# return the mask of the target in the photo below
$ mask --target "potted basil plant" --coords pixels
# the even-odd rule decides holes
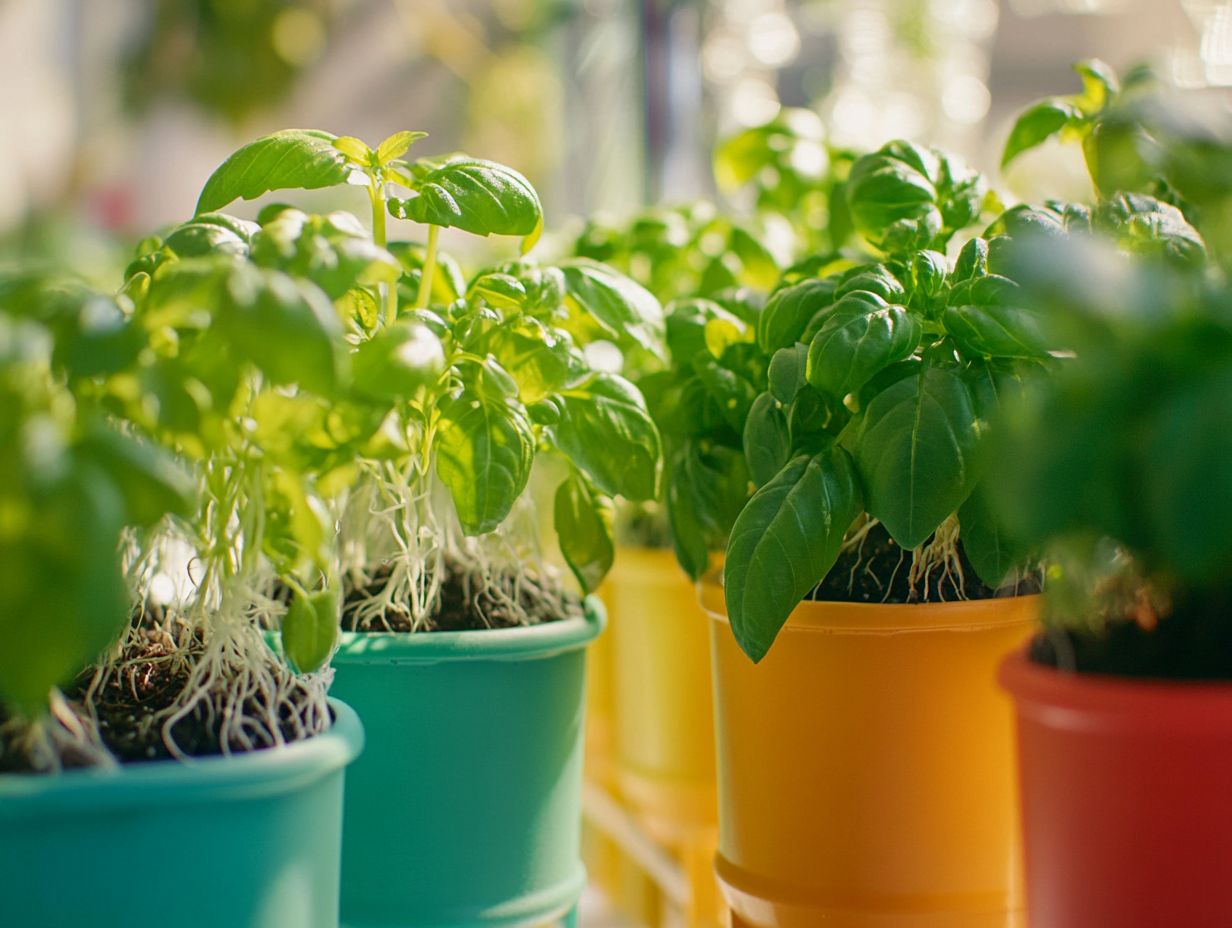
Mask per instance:
[[[999,205],[983,178],[944,152],[898,140],[854,160],[837,193],[854,230],[856,249],[822,253],[791,268],[754,321],[757,370],[734,425],[755,492],[733,520],[722,573],[702,585],[702,601],[712,617],[720,811],[718,875],[736,924],[803,926],[830,919],[1005,926],[1020,916],[1009,706],[993,684],[997,656],[1026,636],[1035,617],[1037,577],[988,513],[978,455],[999,403],[1051,366],[1049,345],[1004,268],[1018,232],[1013,211],[974,237],[966,230]]]
[[[1219,924],[1232,908],[1227,872],[1232,863],[1232,804],[1225,786],[1232,771],[1232,626],[1229,621],[1232,560],[1225,530],[1232,512],[1232,449],[1225,415],[1232,395],[1232,298],[1226,274],[1226,166],[1232,157],[1227,116],[1198,97],[1129,83],[1109,86],[1108,102],[1083,123],[1092,176],[1115,179],[1129,188],[1108,197],[1106,221],[1090,236],[1047,237],[1019,263],[1033,303],[1074,349],[1060,372],[1017,403],[997,446],[1003,520],[1022,540],[1047,548],[1051,561],[1042,632],[1003,663],[1000,680],[1014,698],[1017,715],[1029,924],[1051,928],[1085,925]],[[1022,117],[1028,126],[1043,110],[1037,106]],[[1147,189],[1168,197],[1172,204],[1150,200]]]
[[[53,715],[34,719],[29,735],[6,723],[27,766],[96,764],[54,776],[5,775],[0,782],[0,818],[5,824],[5,866],[19,888],[0,901],[5,922],[131,924],[130,857],[114,854],[114,846],[155,846],[168,832],[182,836],[181,850],[146,861],[149,877],[178,887],[172,916],[179,925],[334,926],[337,917],[343,769],[362,747],[362,731],[351,709],[325,696],[339,596],[328,575],[327,535],[313,505],[314,476],[278,456],[279,435],[267,429],[265,407],[291,389],[329,391],[341,386],[345,350],[332,303],[310,280],[260,268],[247,259],[253,226],[211,215],[145,243],[118,296],[62,285],[7,288],[8,311],[43,317],[52,332],[51,370],[69,392],[16,428],[7,458],[32,492],[14,538],[7,591],[20,598],[4,614],[19,616],[49,570],[66,564],[55,644],[6,630],[6,694],[27,717],[50,683],[64,688],[52,698]],[[258,617],[283,609],[258,589],[270,573],[306,590],[302,605],[286,614],[287,664],[266,647]],[[68,844],[92,861],[71,885],[46,883],[49,859]],[[157,445],[178,453],[194,477],[182,476]],[[307,874],[303,881],[282,878],[287,871]],[[124,521],[137,528],[116,538]]]
[[[659,479],[659,436],[638,391],[624,379],[593,367],[582,347],[597,339],[654,350],[662,323],[658,301],[635,283],[601,264],[581,259],[544,267],[523,256],[465,278],[438,246],[441,229],[520,237],[526,253],[542,229],[542,211],[534,188],[511,168],[463,156],[408,162],[402,156],[421,133],[400,133],[373,149],[353,138],[293,131],[261,139],[234,153],[207,184],[202,211],[271,190],[358,183],[368,189],[372,208],[372,245],[397,256],[400,273],[382,284],[376,300],[357,297],[349,326],[354,389],[347,404],[380,412],[380,434],[364,449],[341,511],[341,561],[345,590],[334,692],[356,705],[370,730],[369,749],[349,780],[343,860],[343,920],[349,925],[542,923],[569,913],[585,885],[579,849],[584,648],[602,629],[597,601],[572,594],[543,556],[527,489],[535,460],[551,457],[565,470],[553,502],[555,535],[583,593],[594,590],[612,563],[611,497],[653,498]],[[387,242],[387,216],[414,221],[427,229],[422,244]]]

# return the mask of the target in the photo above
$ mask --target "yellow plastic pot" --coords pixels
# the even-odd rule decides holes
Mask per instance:
[[[1017,928],[1023,920],[1011,707],[995,683],[998,660],[1028,637],[1037,615],[1038,596],[917,606],[804,602],[794,611],[767,657],[756,666],[738,649],[726,618],[722,590],[709,581],[702,588],[703,603],[711,617],[719,773],[720,836],[717,872],[736,925],[846,928]]]
[[[717,810],[710,649],[707,617],[697,601],[696,591],[669,550],[627,547],[618,550],[610,578],[609,607],[615,701],[615,740],[618,784],[622,794],[658,840],[668,843],[694,842],[701,833],[715,829]]]

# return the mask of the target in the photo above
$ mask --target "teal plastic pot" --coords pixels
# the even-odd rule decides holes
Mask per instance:
[[[128,765],[109,771],[69,771],[55,776],[0,775],[0,925],[16,928],[127,928],[138,924],[198,928],[337,928],[339,868],[344,770],[362,749],[365,734],[355,713],[347,705],[331,699],[336,721],[328,732],[285,747],[232,756]]]
[[[523,628],[411,634],[345,633],[333,663],[337,674],[331,691],[352,705],[365,721],[369,746],[349,774],[346,788],[342,875],[342,923],[349,928],[542,925],[566,915],[574,907],[586,880],[580,853],[581,787],[586,645],[598,635],[604,622],[600,606],[588,599],[588,616]]]

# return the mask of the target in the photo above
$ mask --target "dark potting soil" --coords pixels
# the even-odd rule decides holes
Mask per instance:
[[[1202,606],[1179,604],[1167,615],[1154,622],[1142,623],[1129,619],[1112,622],[1101,632],[1054,627],[1036,636],[1030,644],[1029,657],[1035,662],[1060,669],[1141,678],[1232,681],[1232,624],[1227,620],[1232,611],[1232,592],[1219,603],[1206,603]]]
[[[537,624],[560,620],[582,612],[580,600],[571,593],[550,587],[530,574],[517,575],[511,570],[495,570],[487,577],[451,558],[445,560],[439,608],[422,631],[453,631],[507,628],[524,624],[507,601],[514,601]],[[342,626],[345,631],[378,632],[391,631],[408,633],[412,631],[410,611],[403,604],[395,604],[384,612],[384,623],[379,616],[357,623],[357,612],[360,604],[381,594],[393,572],[390,565],[380,565],[366,585],[358,587],[348,584],[342,611]]]
[[[1033,574],[998,589],[991,588],[980,580],[959,542],[958,553],[963,572],[963,583],[960,591],[957,577],[943,577],[939,570],[928,582],[926,596],[923,582],[913,589],[909,581],[912,555],[897,544],[882,525],[878,524],[871,529],[861,545],[843,553],[824,579],[805,599],[814,601],[894,604],[947,602],[963,599],[983,599],[1039,593],[1040,580]]]
[[[188,683],[191,662],[204,651],[204,643],[197,634],[187,650],[177,647],[161,627],[162,610],[149,604],[133,619],[139,633],[117,664],[117,669],[93,694],[93,704],[101,739],[118,761],[132,763],[167,759],[173,756],[164,741],[160,714],[171,706]],[[213,718],[203,702],[173,725],[170,734],[182,753],[196,757],[222,754],[221,719]],[[279,707],[280,729],[286,740],[294,740],[302,728],[292,724],[308,707],[307,697],[300,704],[293,699]],[[30,772],[28,760],[0,738],[0,772]],[[94,675],[91,669],[64,689],[65,698],[78,706],[83,704]],[[253,714],[264,714],[264,710],[251,699],[244,706]],[[66,767],[81,766],[73,757],[62,758]],[[0,704],[0,727],[6,719]]]

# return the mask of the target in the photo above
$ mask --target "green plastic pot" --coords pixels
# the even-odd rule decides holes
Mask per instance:
[[[67,771],[58,775],[0,775],[0,926],[122,928],[145,922],[182,928],[329,928],[337,926],[344,770],[362,749],[365,734],[355,713],[343,703],[331,699],[335,720],[330,731],[285,747],[229,756],[128,765],[109,771]]]
[[[586,616],[524,628],[411,634],[345,633],[333,662],[336,672],[332,691],[355,707],[368,731],[368,749],[347,778],[342,867],[342,923],[349,928],[542,925],[567,915],[575,906],[587,879],[580,855],[581,785],[586,645],[598,635],[604,622],[601,607],[591,598]]]

